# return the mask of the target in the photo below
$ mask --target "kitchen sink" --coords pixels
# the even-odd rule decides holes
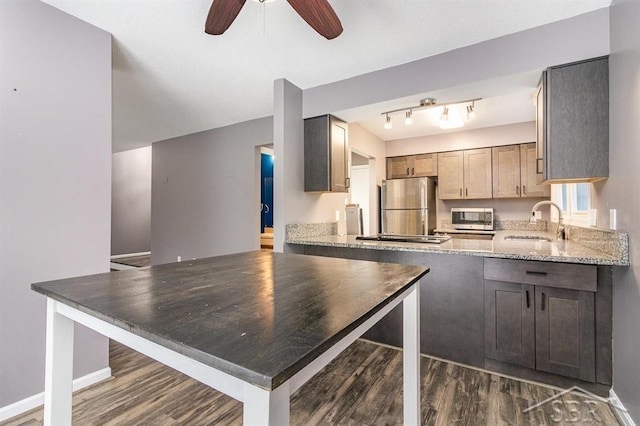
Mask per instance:
[[[506,240],[522,240],[538,242],[551,242],[552,240],[551,238],[539,236],[529,235],[508,235],[503,238]]]

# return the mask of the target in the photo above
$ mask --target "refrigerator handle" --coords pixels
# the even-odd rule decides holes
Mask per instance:
[[[427,210],[423,208],[421,211],[421,230],[422,230],[421,234],[423,235],[427,235],[426,225],[427,217]]]
[[[420,198],[421,196],[420,203],[422,209],[428,208],[425,204],[426,202],[426,195],[425,193],[427,189],[426,179],[421,179],[420,184]],[[423,218],[423,226],[424,224],[424,216]]]

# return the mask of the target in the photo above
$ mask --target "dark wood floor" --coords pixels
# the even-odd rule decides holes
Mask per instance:
[[[146,267],[151,265],[150,255],[139,255],[137,256],[132,256],[112,259],[111,262],[128,266],[137,267]]]
[[[77,425],[183,425],[242,424],[242,408],[240,403],[119,344],[111,342],[111,356],[112,378],[74,394],[73,422]],[[618,424],[609,406],[603,403],[585,403],[585,397],[565,395],[556,399],[560,402],[546,404],[525,414],[523,410],[558,393],[555,389],[522,382],[424,357],[421,362],[422,374],[422,423],[428,425],[487,425]],[[357,341],[292,396],[291,423],[297,425],[402,425],[402,358],[401,351],[364,341]],[[38,409],[1,424],[9,426],[42,424],[42,409]]]

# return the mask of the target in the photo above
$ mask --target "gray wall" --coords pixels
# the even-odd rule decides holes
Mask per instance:
[[[631,268],[616,268],[614,272],[613,295],[613,388],[636,422],[640,424],[640,252],[640,197],[637,192],[640,187],[640,171],[638,167],[640,156],[640,127],[637,122],[640,117],[640,23],[640,3],[636,0],[613,0],[610,12],[611,49],[610,62],[610,177],[602,184],[598,184],[598,223],[609,226],[609,208],[618,209],[618,229],[629,233]]]
[[[2,92],[0,106],[0,408],[44,391],[45,298],[29,289],[34,282],[108,271],[109,265],[111,147],[111,39],[109,34],[35,0],[5,0],[0,3],[0,85]],[[85,329],[77,329],[74,361],[74,377],[83,376],[108,366],[108,340]]]
[[[303,117],[309,117],[386,101],[495,78],[544,68],[548,66],[609,54],[608,9],[604,8],[572,18],[501,37],[448,52],[321,86],[304,90]]]
[[[342,210],[345,197],[341,194],[329,194],[317,195],[304,193],[302,186],[302,141],[303,117],[310,117],[437,90],[518,73],[541,70],[548,66],[608,54],[609,50],[609,16],[607,8],[587,14],[480,43],[416,61],[317,87],[302,90],[289,81],[277,80],[274,86],[274,149],[276,153],[275,174],[276,186],[279,174],[284,177],[275,193],[276,224],[274,246],[278,251],[284,238],[283,224],[304,223],[334,220],[336,209]],[[279,208],[284,216],[277,217]]]
[[[179,255],[184,260],[258,249],[260,225],[259,206],[259,145],[272,144],[273,122],[271,116],[260,119],[155,143],[152,148],[152,204],[151,227],[151,255],[153,264],[175,262]]]
[[[147,147],[115,153],[112,158],[112,195],[111,218],[111,255],[146,252],[150,251],[151,189],[151,146]]]

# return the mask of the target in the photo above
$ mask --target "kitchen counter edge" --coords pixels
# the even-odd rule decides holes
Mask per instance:
[[[284,243],[294,245],[304,245],[361,249],[399,251],[486,257],[522,260],[569,263],[610,266],[629,266],[628,260],[611,256],[583,246],[575,242],[565,241],[559,243],[565,245],[564,250],[560,250],[557,242],[549,243],[550,252],[538,249],[534,241],[503,242],[504,235],[518,234],[513,231],[497,231],[495,238],[491,241],[465,240],[451,240],[441,244],[406,243],[356,240],[354,236],[347,236],[329,235],[312,237],[287,239]]]

